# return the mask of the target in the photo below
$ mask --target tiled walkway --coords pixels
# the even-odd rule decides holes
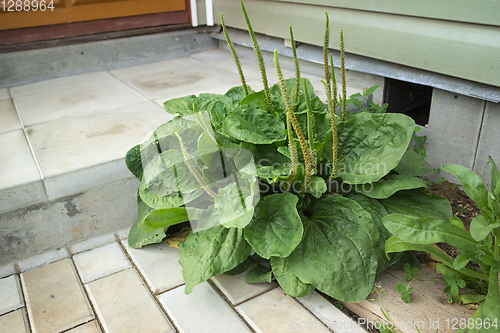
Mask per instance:
[[[195,287],[191,294],[185,295],[178,250],[162,243],[139,249],[130,249],[126,240],[128,229],[117,233],[98,237],[21,261],[16,265],[3,266],[0,277],[0,332],[10,333],[25,332],[60,332],[83,333],[108,332],[124,333],[185,332],[201,333],[206,332],[364,332],[332,304],[315,292],[298,299],[286,295],[276,283],[248,285],[245,281],[245,274],[234,276],[219,275]]]
[[[363,332],[334,306],[315,292],[301,299],[290,298],[275,284],[247,285],[242,275],[232,277],[220,275],[196,287],[191,295],[185,295],[178,250],[159,244],[136,250],[128,247],[126,230],[91,239],[0,267],[0,332],[70,332],[74,333],[107,332],[127,333],[182,332],[357,332]],[[71,76],[0,90],[0,214],[42,202],[46,202],[93,188],[102,183],[131,178],[123,160],[126,151],[144,140],[156,127],[172,118],[160,107],[166,99],[203,92],[224,93],[231,87],[240,84],[230,53],[216,49],[179,59],[115,70]],[[80,232],[69,219],[78,212],[79,207],[64,204],[66,223],[48,219],[46,226],[34,221],[30,222],[35,233],[42,234],[42,243],[53,237],[64,238],[63,244],[76,243],[65,240],[66,235]],[[255,63],[242,59],[248,84],[255,90],[261,89],[259,68]],[[316,88],[321,88],[320,77],[306,74]],[[273,84],[278,80],[272,67],[268,66],[269,81]],[[133,221],[136,207],[128,207],[128,218]],[[95,203],[110,201],[105,197],[99,197]],[[285,77],[293,77],[293,72],[284,70]],[[89,225],[96,221],[81,221]],[[111,220],[105,223],[119,223]]]

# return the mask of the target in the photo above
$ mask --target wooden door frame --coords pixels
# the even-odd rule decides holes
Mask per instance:
[[[101,39],[97,37],[99,34],[117,32],[122,32],[118,34],[111,34],[111,36],[116,35],[122,37],[128,34],[124,31],[130,31],[131,35],[138,35],[133,31],[141,28],[164,27],[177,25],[180,30],[191,26],[191,17],[190,0],[185,0],[186,8],[184,11],[179,11],[113,18],[81,22],[70,23],[24,28],[0,31],[0,47],[11,49],[12,46],[21,44],[44,41],[66,39],[83,36],[96,35],[96,40]],[[167,27],[166,30],[172,30]]]

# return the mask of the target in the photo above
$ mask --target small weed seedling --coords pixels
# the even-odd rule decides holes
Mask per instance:
[[[446,286],[443,292],[447,295],[448,299],[448,303],[457,303],[457,304],[461,303],[461,297],[459,294],[459,288],[463,288],[466,286],[466,282],[462,279],[456,279],[450,275],[444,275],[444,279]]]
[[[396,287],[398,292],[401,293],[401,297],[402,299],[405,303],[409,303],[411,299],[411,292],[414,288],[410,288],[410,286],[412,282],[420,277],[419,275],[420,271],[417,267],[412,268],[409,263],[405,263],[404,266],[404,270],[406,273],[404,277],[404,281],[409,281],[408,285],[406,285],[402,282],[398,283]]]

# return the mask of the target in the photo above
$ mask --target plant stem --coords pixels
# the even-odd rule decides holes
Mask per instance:
[[[290,121],[298,138],[305,162],[305,180],[300,192],[304,192],[310,182],[312,175],[312,166],[311,153],[309,149],[304,135],[301,129],[293,109],[289,92],[281,70],[278,57],[277,50],[275,50],[274,53],[275,66],[276,68],[280,87],[287,111],[287,125]],[[289,138],[289,142],[293,141],[293,137]]]
[[[303,79],[304,91],[306,101],[307,111],[307,128],[308,136],[309,148],[311,152],[314,150],[314,122],[312,110],[309,97],[306,83],[305,79]]]
[[[342,88],[342,120],[345,121],[346,119],[346,85],[345,64],[345,57],[344,59],[345,52],[344,43],[343,32],[341,29],[340,34],[340,46],[341,62],[341,66]]]
[[[333,59],[330,55],[332,73],[330,75],[330,69],[328,65],[328,48],[330,35],[329,18],[327,13],[325,12],[326,17],[325,30],[323,51],[323,55],[325,76],[325,81],[322,81],[325,86],[328,104],[328,110],[330,118],[331,127],[332,133],[332,168],[330,176],[330,180],[333,179],[337,171],[338,162],[337,151],[338,142],[337,139],[337,130],[335,118],[336,98],[336,86],[334,74]],[[332,80],[335,84],[332,90]]]
[[[211,190],[203,179],[194,165],[193,165],[191,160],[189,154],[188,154],[183,141],[181,137],[178,133],[179,132],[175,132],[175,133],[178,138],[183,156],[186,164],[190,172],[194,177],[195,179],[206,192],[208,194],[215,199],[216,195],[212,190]]]
[[[221,22],[222,26],[228,46],[232,54],[236,64],[240,77],[245,95],[248,95],[248,90],[244,76],[239,59],[236,52],[234,45],[229,37],[225,23],[224,22],[223,15],[221,12]]]
[[[242,0],[240,0],[240,4],[248,30],[250,35],[259,65],[261,73],[263,84],[264,91],[266,102],[269,108],[270,113],[273,109],[269,88],[265,66],[261,51],[259,45],[257,41],[247,13]]]
[[[331,81],[332,81],[331,85],[332,89],[333,105],[334,109],[334,113],[336,113],[337,103],[338,103],[337,98],[337,87],[335,73],[334,68],[333,57],[331,53],[330,54],[330,59],[331,77]]]
[[[299,97],[300,89],[300,71],[298,59],[296,51],[296,48],[292,30],[292,28],[290,25],[290,36],[292,48],[294,63],[295,67],[296,81],[295,87],[294,102],[297,102]]]

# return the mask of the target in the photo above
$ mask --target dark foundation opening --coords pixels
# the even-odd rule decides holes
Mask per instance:
[[[386,78],[385,80],[384,99],[384,103],[388,103],[387,112],[396,113],[403,113],[414,119],[415,123],[422,126],[428,125],[432,96],[432,87],[409,82],[402,81],[394,79]]]

